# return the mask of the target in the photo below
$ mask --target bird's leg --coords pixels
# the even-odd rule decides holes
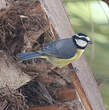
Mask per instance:
[[[69,70],[69,68],[67,67],[63,67],[60,69]]]
[[[63,68],[61,69],[68,70],[68,73],[74,72],[78,72],[80,70],[76,67],[69,68],[65,67],[61,67]]]
[[[78,72],[80,70],[78,68],[73,66],[73,67],[69,69],[69,72]]]

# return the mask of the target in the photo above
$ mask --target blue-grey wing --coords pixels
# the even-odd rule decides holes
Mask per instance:
[[[53,56],[58,58],[62,58],[65,59],[70,58],[74,56],[76,52],[76,46],[75,46],[73,41],[72,38],[66,38],[68,39],[64,39],[53,41],[55,42],[50,43],[40,51],[39,52],[43,55]]]

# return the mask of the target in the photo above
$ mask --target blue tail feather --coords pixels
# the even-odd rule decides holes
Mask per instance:
[[[34,58],[40,58],[41,56],[41,54],[37,52],[28,52],[24,53],[17,54],[19,55],[17,56],[20,61],[28,60]]]

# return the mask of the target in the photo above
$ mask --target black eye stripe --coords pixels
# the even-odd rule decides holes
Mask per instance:
[[[78,39],[88,42],[87,39],[83,38],[76,37],[78,38],[75,39]]]
[[[84,37],[79,37],[76,35],[72,36],[73,39],[78,39],[88,42],[88,40]]]

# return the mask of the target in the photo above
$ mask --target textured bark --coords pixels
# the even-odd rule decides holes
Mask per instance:
[[[28,110],[83,110],[81,104],[78,100],[72,100],[74,101],[69,101],[62,104],[53,105],[41,107],[34,107]]]
[[[13,60],[12,62],[12,59],[3,52],[0,52],[0,88],[8,86],[8,87],[12,89],[16,89],[23,85],[27,82],[31,80],[31,79],[28,75],[24,74],[16,64]]]
[[[0,51],[0,88],[8,86],[9,88],[16,89],[18,88],[27,82],[31,80],[31,77],[30,77],[22,72],[19,67],[17,67],[16,63],[13,61],[12,61],[11,57],[6,54],[4,53],[6,52]],[[4,0],[0,0],[0,9],[2,8],[6,8],[6,1]]]

